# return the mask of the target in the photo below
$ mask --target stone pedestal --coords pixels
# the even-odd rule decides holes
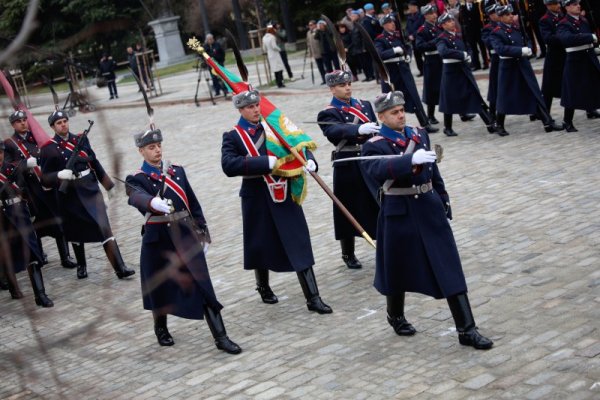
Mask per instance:
[[[184,62],[193,57],[184,55],[185,54],[178,27],[179,16],[173,16],[151,21],[147,24],[154,30],[160,60],[157,64],[158,69],[159,68]]]

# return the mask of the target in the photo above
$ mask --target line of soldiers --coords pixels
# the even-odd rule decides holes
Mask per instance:
[[[62,266],[69,269],[76,269],[78,280],[88,277],[84,243],[101,242],[118,278],[123,279],[136,273],[125,265],[111,229],[102,195],[99,188],[99,181],[108,191],[114,186],[92,149],[87,136],[70,133],[67,113],[56,111],[48,117],[48,123],[55,133],[54,137],[40,147],[35,136],[29,129],[27,113],[18,109],[9,116],[9,121],[14,129],[14,134],[2,143],[2,171],[0,175],[2,211],[2,230],[0,268],[7,282],[1,286],[8,288],[13,298],[22,298],[15,274],[27,268],[31,279],[36,303],[43,307],[52,307],[53,303],[46,295],[40,266],[48,263],[42,247],[42,238],[48,236],[55,238]],[[72,243],[76,261],[71,260],[67,242]]]

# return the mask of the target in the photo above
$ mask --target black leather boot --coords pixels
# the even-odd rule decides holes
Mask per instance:
[[[62,266],[68,269],[72,269],[77,267],[77,263],[74,262],[69,253],[68,244],[64,236],[60,235],[55,239]]]
[[[42,264],[44,265],[48,264],[48,259],[47,255],[43,250],[43,245],[40,237],[36,235],[38,243],[38,246],[42,255]]]
[[[297,272],[298,278],[305,297],[307,301],[307,307],[309,311],[314,311],[320,314],[325,314],[332,313],[332,309],[328,305],[324,303],[320,297],[316,280],[312,266],[302,271]]]
[[[579,132],[578,131],[575,126],[574,128],[573,121],[575,110],[571,108],[565,108],[564,111],[563,122],[563,126],[567,132],[571,133],[575,132]]]
[[[415,113],[420,125],[429,133],[434,133],[439,131],[439,128],[434,127],[432,126],[421,105],[420,104],[416,106],[416,108]]]
[[[14,271],[13,272],[12,267],[10,270],[8,269],[5,270],[5,275],[8,288],[10,294],[12,299],[20,299],[24,297],[24,296],[20,290]]]
[[[278,299],[271,289],[269,285],[269,270],[265,269],[255,269],[256,289],[260,295],[263,302],[267,304],[273,304],[278,303]]]
[[[214,311],[211,307],[204,305],[205,318],[207,323],[215,341],[215,344],[217,348],[231,354],[238,354],[242,352],[242,349],[234,342],[228,338],[221,315],[219,311]]]
[[[87,270],[87,265],[85,255],[85,250],[84,243],[72,243],[73,249],[77,262],[77,279],[84,279],[88,277]]]
[[[402,294],[391,296],[386,296],[387,306],[387,321],[393,328],[397,335],[404,336],[411,336],[415,334],[416,330],[406,319],[404,315],[404,309],[405,293],[400,293]]]
[[[427,108],[427,113],[428,119],[430,124],[433,125],[439,124],[439,122],[435,117],[435,105],[429,105],[428,103]]]
[[[474,114],[461,114],[460,117],[461,121],[465,122],[470,121],[474,119],[476,115]]]
[[[546,132],[559,131],[563,130],[566,128],[561,124],[556,124],[548,112],[545,108],[538,105],[538,113],[542,120],[544,125],[544,129]]]
[[[446,114],[445,112],[444,117],[444,128],[443,132],[445,135],[450,137],[454,136],[458,136],[458,135],[452,128],[452,119],[453,115],[451,114]]]
[[[340,242],[342,253],[342,258],[348,268],[353,269],[358,269],[362,268],[362,264],[360,262],[356,257],[354,252],[355,250],[355,237],[350,237],[352,238],[341,239]]]
[[[128,277],[135,274],[134,270],[128,268],[125,264],[123,260],[118,246],[115,239],[111,239],[104,243],[103,246],[107,256],[118,278],[121,279]]]
[[[458,332],[459,342],[462,345],[474,347],[476,349],[489,349],[493,346],[493,342],[479,333],[477,329],[467,295],[466,293],[462,293],[447,298],[450,310],[454,319],[456,327]]]
[[[497,126],[496,133],[500,136],[506,136],[510,133],[506,131],[504,126],[505,122],[506,115],[498,113],[497,116],[497,122],[496,120]]]
[[[172,346],[175,344],[173,339],[167,328],[167,315],[160,315],[153,313],[154,323],[154,331],[158,342],[160,346]]]
[[[590,119],[596,119],[600,118],[600,112],[597,111],[599,110],[587,110],[586,113],[587,118]]]
[[[54,305],[53,301],[46,295],[45,290],[42,273],[41,271],[41,267],[38,262],[34,262],[27,266],[27,269],[32,286],[35,298],[35,303],[39,306],[46,308],[53,307]]]

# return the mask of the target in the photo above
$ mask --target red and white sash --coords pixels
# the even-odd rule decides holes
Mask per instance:
[[[353,115],[358,118],[358,119],[364,123],[372,122],[371,121],[362,111],[355,107],[351,106],[343,106],[341,110],[345,111]],[[330,105],[329,107],[339,109],[339,108]]]
[[[12,138],[10,138],[10,139],[17,147],[20,151],[26,160],[27,159],[31,157],[31,156],[26,147],[21,142],[17,140],[17,141]],[[41,181],[42,173],[40,167],[36,165],[33,169],[35,174],[40,181]]]
[[[178,184],[168,176],[160,174],[152,173],[151,172],[150,177],[156,180],[161,181],[163,176],[165,176],[165,182],[166,188],[172,190],[182,201],[185,205],[187,209],[191,212],[190,207],[189,201],[186,194],[184,189]],[[139,170],[135,173],[141,173],[146,174],[143,170]]]
[[[270,195],[274,203],[280,203],[285,201],[287,197],[287,179],[281,176],[278,181],[270,174],[264,174],[263,178],[268,188]],[[234,128],[238,134],[248,153],[252,157],[260,156],[259,152],[251,138],[245,130],[237,124]]]
[[[0,181],[1,183],[6,184],[8,183],[13,190],[17,191],[17,194],[20,190],[20,189],[17,185],[12,182],[10,182],[7,176],[1,173],[0,174]]]

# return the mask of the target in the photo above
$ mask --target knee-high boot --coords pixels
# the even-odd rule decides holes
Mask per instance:
[[[439,122],[435,117],[435,105],[431,104],[432,105],[428,104],[427,107],[427,116],[429,120],[430,124],[434,125],[439,123]]]
[[[158,313],[153,310],[154,328],[155,333],[158,342],[160,346],[170,346],[174,345],[174,341],[172,337],[167,328],[167,315]]]
[[[489,339],[483,336],[478,331],[474,319],[469,301],[466,293],[462,293],[446,298],[455,323],[458,334],[460,344],[473,347],[476,349],[489,349],[493,346],[493,342]]]
[[[457,136],[458,134],[454,131],[452,127],[452,122],[453,116],[454,115],[445,113],[444,116],[444,129],[443,131],[445,135],[450,136]]]
[[[355,255],[355,240],[354,236],[349,238],[341,239],[340,242],[342,253],[342,258],[348,268],[353,269],[358,269],[362,268],[362,265]]]
[[[48,264],[48,259],[47,255],[44,251],[43,248],[43,244],[40,237],[37,234],[36,236],[37,240],[39,249],[42,255],[42,264],[44,265]]]
[[[12,299],[20,299],[24,297],[24,296],[20,290],[16,276],[12,268],[5,268],[5,276],[8,288]]]
[[[70,256],[68,247],[68,243],[63,235],[60,235],[55,239],[62,266],[68,269],[72,269],[77,267],[77,265]]]
[[[416,329],[405,319],[404,313],[405,293],[403,293],[391,296],[386,296],[387,308],[387,320],[397,334],[401,336],[410,336],[416,334]]]
[[[579,131],[575,128],[573,124],[574,112],[575,110],[572,108],[564,108],[563,125],[565,128],[567,132],[576,132]]]
[[[324,303],[319,295],[316,279],[312,267],[310,267],[302,271],[297,272],[298,278],[307,302],[307,306],[308,310],[316,312],[320,314],[325,314],[332,313],[332,309],[328,305]]]
[[[36,305],[46,308],[55,306],[53,302],[46,294],[41,269],[41,264],[35,262],[28,265],[27,269],[32,286],[35,298]]]
[[[506,114],[498,113],[496,119],[497,123],[497,131],[498,135],[502,136],[506,136],[510,134],[505,130],[505,122]]]
[[[231,354],[238,354],[242,352],[242,349],[238,345],[228,338],[220,312],[213,310],[210,306],[204,305],[205,318],[207,323],[215,341],[215,344],[217,348]]]
[[[85,250],[84,243],[72,243],[73,249],[77,263],[77,279],[84,279],[88,277],[87,270],[87,266],[85,254]]]
[[[128,268],[125,264],[123,260],[118,246],[114,238],[111,238],[106,241],[103,244],[104,249],[109,260],[118,278],[121,279],[135,274],[134,270]]]
[[[537,105],[538,114],[540,116],[544,125],[544,129],[546,132],[559,131],[563,130],[564,126],[555,123],[545,106]]]
[[[269,270],[265,269],[255,269],[256,289],[259,293],[263,302],[267,304],[274,304],[278,302],[278,299],[271,289],[269,285]]]

